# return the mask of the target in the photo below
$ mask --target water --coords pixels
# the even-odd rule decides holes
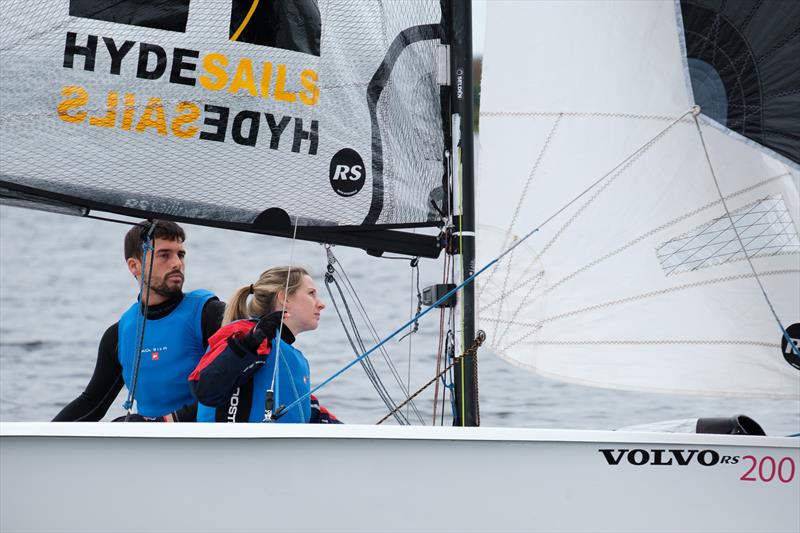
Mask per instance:
[[[83,390],[94,368],[98,340],[106,328],[133,302],[138,288],[123,259],[122,240],[127,226],[100,221],[0,206],[0,421],[47,421]],[[663,420],[743,414],[753,417],[771,434],[800,433],[800,401],[712,398],[612,391],[550,381],[522,371],[485,352],[479,352],[481,420],[483,426],[608,429]],[[187,277],[185,289],[208,288],[225,300],[239,285],[252,283],[265,268],[291,261],[309,268],[325,301],[329,300],[321,278],[327,263],[322,246],[268,237],[187,225]],[[380,334],[388,334],[408,319],[416,304],[411,288],[411,271],[407,261],[372,258],[360,250],[333,249],[357,290]],[[387,413],[358,364],[318,393],[322,403],[347,423],[373,424]],[[311,362],[313,383],[319,383],[354,358],[334,311],[329,304],[319,329],[299,336],[297,344]],[[419,332],[401,342],[390,341],[390,354],[399,373],[414,391],[434,375],[439,313],[432,312],[423,319]],[[421,286],[437,283],[442,268],[437,261],[421,260]],[[417,403],[427,425],[431,423],[433,388],[421,394]],[[401,395],[379,355],[374,362],[396,399]],[[122,396],[113,405],[105,419],[122,414]]]

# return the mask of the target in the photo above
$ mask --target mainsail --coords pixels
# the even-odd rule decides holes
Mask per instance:
[[[441,89],[442,12],[438,1],[373,2],[193,0],[165,3],[126,1],[65,0],[35,4],[14,0],[4,3],[4,21],[0,44],[0,195],[18,202],[71,205],[137,216],[159,217],[254,231],[289,224],[282,212],[303,228],[382,228],[436,225],[442,218],[431,201],[442,207],[446,137]]]
[[[750,261],[784,327],[800,321],[800,257],[797,143],[772,132],[767,137],[783,139],[765,147],[757,136],[743,137],[718,117],[698,116],[699,129],[690,111],[695,103],[679,3],[631,2],[509,2],[489,4],[481,99],[481,143],[478,194],[478,264],[484,264],[555,213],[553,218],[478,282],[479,320],[491,348],[511,362],[557,379],[606,387],[663,392],[800,397],[800,377],[781,349],[782,333],[763,296]],[[784,60],[763,73],[779,80],[778,66],[790,81],[797,70],[798,4],[775,2],[772,7],[792,11],[758,15],[756,1],[750,6],[756,18],[794,25],[770,53]],[[786,107],[799,89],[785,86],[765,112],[780,115],[780,123],[799,124],[798,107]],[[710,102],[720,94],[711,90]]]

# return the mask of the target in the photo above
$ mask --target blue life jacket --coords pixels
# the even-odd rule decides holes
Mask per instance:
[[[284,341],[275,339],[272,343],[272,347],[264,365],[252,375],[252,395],[248,392],[247,396],[252,398],[250,405],[240,405],[239,395],[235,392],[231,399],[230,405],[218,408],[224,413],[231,413],[230,417],[223,418],[233,422],[235,417],[231,410],[249,409],[248,422],[262,422],[264,417],[266,393],[272,383],[277,351],[277,343],[280,342],[280,364],[275,383],[273,413],[282,405],[287,406],[302,396],[307,397],[275,421],[279,423],[308,423],[311,418],[311,402],[308,396],[310,392],[310,376],[309,365],[303,353]],[[198,403],[197,422],[215,422],[217,408]],[[250,384],[245,384],[240,388],[250,387]]]
[[[200,289],[186,294],[174,310],[160,319],[147,320],[137,381],[135,400],[138,413],[144,416],[162,416],[195,402],[187,380],[188,376],[197,365],[205,351],[202,329],[202,311],[205,303],[215,295],[209,291]],[[119,319],[118,358],[123,370],[123,378],[127,387],[131,389],[136,346],[138,338],[137,321],[141,316],[140,305],[137,301]]]

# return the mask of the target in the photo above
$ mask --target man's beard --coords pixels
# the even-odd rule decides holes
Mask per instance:
[[[176,286],[170,286],[165,279],[176,272],[170,272],[164,276],[164,277],[160,282],[152,283],[148,286],[154,293],[166,298],[171,299],[179,295],[182,291],[183,280]]]

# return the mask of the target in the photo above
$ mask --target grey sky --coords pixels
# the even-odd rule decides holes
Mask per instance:
[[[473,53],[476,57],[482,55],[483,49],[486,12],[486,6],[487,0],[472,0],[472,17],[473,21],[472,25],[473,37]]]

